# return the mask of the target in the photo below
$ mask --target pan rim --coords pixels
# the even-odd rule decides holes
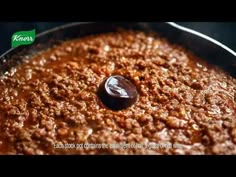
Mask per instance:
[[[185,32],[189,33],[205,40],[212,43],[212,44],[217,46],[221,48],[227,52],[231,54],[235,57],[236,57],[236,52],[221,42],[207,35],[197,31],[183,26],[178,24],[175,22],[163,22],[168,25],[170,25],[169,26],[182,31]],[[99,22],[72,22],[67,24],[66,24],[55,27],[39,33],[39,34],[36,35],[36,39],[42,36],[46,35],[55,31],[56,31],[68,28],[79,25],[86,24],[94,24]],[[19,47],[15,47],[8,50],[1,55],[0,54],[0,59],[4,58],[6,56],[10,53],[18,48]]]
[[[221,42],[220,42],[217,40],[209,36],[195,30],[185,27],[174,22],[166,22],[173,27],[177,28],[178,29],[192,34],[202,38],[213,43],[214,44],[222,48],[230,53],[236,57],[236,52],[232,49],[227,46]]]

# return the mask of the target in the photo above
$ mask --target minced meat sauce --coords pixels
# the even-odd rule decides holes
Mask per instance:
[[[215,66],[210,65],[179,46],[171,44],[164,39],[149,33],[129,31],[116,32],[85,37],[65,42],[24,60],[23,64],[11,69],[8,73],[0,77],[0,154],[236,154],[236,79]],[[138,96],[136,102],[124,109],[118,110],[112,110],[105,106],[98,97],[97,92],[100,85],[106,78],[117,75],[124,77],[137,88]],[[128,146],[134,143],[138,146]],[[125,146],[117,146],[121,143]]]

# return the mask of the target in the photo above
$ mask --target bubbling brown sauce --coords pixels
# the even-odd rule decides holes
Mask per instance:
[[[39,53],[26,60],[20,65],[12,69],[6,74],[0,78],[0,154],[236,154],[236,79],[215,66],[210,65],[179,46],[171,44],[166,40],[156,35],[137,31],[124,31],[95,35],[64,42],[45,51]],[[134,104],[122,110],[115,110],[109,109],[98,99],[97,92],[100,84],[107,78],[114,75],[119,75],[129,80],[136,88],[139,96]],[[128,145],[132,144],[143,145],[142,147],[114,148],[108,147],[119,143]],[[85,144],[91,144],[90,148],[81,147]],[[102,143],[108,145],[101,148]],[[172,146],[165,147],[168,143]]]

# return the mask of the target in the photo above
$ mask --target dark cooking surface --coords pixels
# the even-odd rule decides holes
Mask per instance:
[[[232,154],[236,154],[236,103],[236,80],[218,68],[207,64],[179,46],[171,45],[165,40],[155,36],[138,32],[121,32],[99,35],[66,42],[59,46],[37,55],[16,69],[12,68],[8,75],[0,79],[0,153],[27,154],[104,154]],[[120,111],[114,111],[105,107],[99,100],[97,94],[98,86],[110,75],[121,75],[134,84],[138,92],[138,99],[132,106]],[[108,144],[121,143],[135,143],[146,145],[139,148],[99,148],[102,143]],[[73,148],[61,148],[68,143],[80,144],[87,143],[94,145],[98,148]],[[175,147],[157,148],[154,143],[167,145],[177,143],[181,145]]]
[[[178,24],[191,28],[210,36],[221,42],[229,47],[235,51],[236,51],[236,40],[236,23],[222,22],[178,22]],[[10,44],[11,36],[14,32],[24,30],[29,30],[33,28],[35,28],[37,32],[38,33],[57,26],[62,25],[67,23],[63,22],[43,22],[21,23],[17,22],[15,23],[11,22],[7,23],[0,23],[0,55],[10,48]]]

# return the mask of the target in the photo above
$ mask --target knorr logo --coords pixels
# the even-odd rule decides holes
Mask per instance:
[[[34,30],[28,31],[21,31],[17,32],[12,35],[12,41],[11,43],[12,47],[16,47],[22,45],[28,45],[33,43],[35,39],[35,28]]]

